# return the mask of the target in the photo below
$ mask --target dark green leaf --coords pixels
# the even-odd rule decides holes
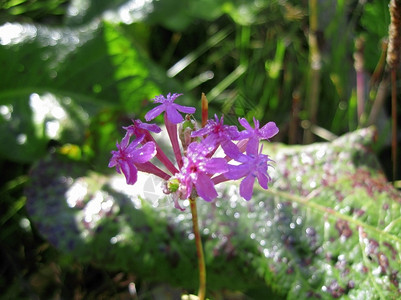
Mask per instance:
[[[370,72],[374,71],[379,61],[382,50],[383,39],[387,37],[390,23],[389,2],[387,1],[374,1],[366,4],[364,11],[361,17],[361,24],[365,30],[361,33],[365,40],[364,50],[365,66]]]

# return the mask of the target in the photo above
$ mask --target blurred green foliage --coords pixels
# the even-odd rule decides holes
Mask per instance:
[[[1,217],[2,269],[0,287],[6,299],[50,297],[51,291],[70,299],[72,291],[60,283],[66,280],[76,286],[83,296],[95,286],[96,279],[89,275],[100,276],[107,288],[93,289],[91,296],[108,295],[106,289],[118,293],[116,286],[127,278],[116,273],[109,273],[97,267],[71,264],[71,257],[61,255],[44,241],[30,224],[25,209],[24,189],[30,167],[50,152],[59,152],[102,173],[106,173],[110,151],[121,136],[120,127],[129,124],[130,118],[143,116],[154,96],[161,93],[184,92],[184,104],[195,106],[202,91],[208,95],[210,114],[223,112],[227,121],[234,122],[238,116],[257,117],[264,121],[274,121],[279,125],[281,134],[276,140],[301,144],[311,116],[308,110],[308,97],[311,86],[310,72],[312,67],[309,55],[310,11],[307,1],[283,0],[194,0],[182,2],[175,0],[152,1],[38,0],[6,0],[0,2],[0,63],[2,74],[0,85],[0,113]],[[320,87],[317,120],[312,129],[326,129],[336,136],[364,125],[356,116],[355,76],[354,59],[356,38],[364,39],[364,59],[367,120],[373,113],[380,85],[388,76],[383,66],[383,42],[387,36],[389,20],[388,1],[329,0],[317,2],[318,26],[316,33],[320,54]],[[379,129],[378,152],[387,153],[389,125],[387,98],[385,93],[379,115],[373,122]]]

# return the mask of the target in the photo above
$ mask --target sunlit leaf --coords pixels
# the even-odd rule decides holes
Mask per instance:
[[[142,103],[160,93],[160,86],[169,85],[165,75],[154,66],[117,27],[106,23],[95,23],[74,29],[61,29],[28,24],[6,23],[0,27],[0,61],[3,75],[0,84],[0,125],[3,133],[0,145],[0,154],[13,160],[31,161],[43,154],[50,139],[56,139],[65,142],[81,142],[90,117],[106,107],[121,107],[128,113],[132,112],[141,113]]]
[[[66,24],[70,26],[76,25],[80,25],[92,22],[95,19],[102,18],[110,22],[117,23],[121,22],[127,24],[129,24],[143,20],[153,9],[153,0],[119,0],[115,1],[103,0],[73,0],[69,6],[67,12]]]
[[[238,185],[228,184],[221,187],[221,198],[211,204],[199,199],[199,212],[207,265],[209,290],[229,289],[255,292],[262,286],[290,299],[329,298],[348,297],[356,299],[396,298],[400,297],[400,254],[401,242],[400,227],[401,195],[386,180],[369,146],[374,135],[373,129],[365,129],[339,138],[333,142],[294,147],[266,144],[265,148],[275,161],[274,183],[268,192],[257,189],[252,200],[247,202],[238,195]],[[138,185],[127,187],[121,175],[109,178],[88,171],[84,166],[54,156],[40,162],[31,173],[32,184],[27,191],[28,202],[27,208],[39,231],[56,247],[75,256],[83,261],[92,261],[110,269],[129,270],[148,280],[161,281],[187,288],[196,288],[196,257],[189,208],[181,214],[161,193],[161,183],[141,173]]]

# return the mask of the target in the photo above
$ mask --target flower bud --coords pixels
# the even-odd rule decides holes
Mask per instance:
[[[178,130],[179,132],[179,137],[181,141],[182,146],[185,152],[190,143],[194,141],[194,138],[191,137],[191,132],[197,130],[197,125],[195,121],[191,119],[190,115],[186,115],[185,121],[181,123]]]
[[[179,188],[180,184],[180,182],[177,178],[173,177],[167,181],[167,189],[168,193],[172,193],[176,192]]]

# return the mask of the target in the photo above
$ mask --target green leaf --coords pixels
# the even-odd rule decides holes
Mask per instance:
[[[155,24],[161,24],[171,29],[181,31],[190,25],[195,19],[200,18],[209,20],[213,20],[222,14],[220,1],[203,0],[189,1],[177,6],[177,2],[168,0],[162,1],[130,1],[125,0],[111,1],[103,0],[99,1],[87,0],[73,0],[69,7],[66,22],[69,25],[79,25],[89,23],[98,17],[113,23],[120,23],[131,24],[143,20]]]
[[[0,147],[0,154],[10,159],[20,161],[32,161],[44,155],[49,139],[57,139],[63,142],[77,143],[82,142],[89,117],[93,116],[103,109],[113,107],[122,109],[127,113],[135,112],[141,114],[143,101],[151,98],[160,93],[160,86],[171,86],[165,75],[142,54],[119,27],[106,23],[95,23],[74,29],[64,28],[54,28],[29,24],[7,23],[0,27],[0,63],[4,75],[0,84],[0,128],[2,132]]]
[[[240,1],[228,1],[224,3],[222,7],[223,11],[229,15],[237,24],[246,26],[249,25],[254,24],[257,15],[264,7],[268,6],[268,1],[244,1],[238,0]]]
[[[57,19],[56,18],[65,13],[65,4],[68,0],[46,0],[38,1],[16,0],[8,0],[0,2],[0,9],[4,10],[0,12],[0,19],[4,18],[8,20],[13,19],[17,19],[14,17],[18,17],[18,19],[33,19],[35,20],[46,19],[48,23],[53,22]]]
[[[107,0],[72,0],[67,10],[66,24],[70,26],[75,26],[93,22],[93,20],[101,18],[109,22],[130,24],[144,19],[152,10],[153,6],[152,1],[142,1],[120,0],[111,1]]]
[[[97,18],[101,18],[110,22],[130,24],[144,20],[149,23],[161,25],[175,31],[183,31],[199,19],[212,21],[220,17],[223,13],[227,13],[237,24],[244,25],[254,24],[260,11],[269,5],[270,1],[248,1],[238,0],[234,1],[212,0],[194,0],[182,2],[179,6],[175,0],[153,1],[149,0],[145,1],[120,0],[114,1],[100,0],[73,0],[67,12],[66,24],[71,26],[86,24],[91,22]]]
[[[388,37],[389,26],[390,24],[389,1],[374,1],[366,3],[363,13],[361,17],[361,24],[363,28],[362,36],[363,36],[365,40],[364,49],[364,62],[367,69],[373,72],[375,68],[378,63],[383,50],[381,49],[383,48],[382,44],[384,38]]]
[[[221,188],[222,195],[214,204],[198,200],[199,216],[205,251],[208,275],[208,289],[213,290],[230,289],[254,292],[266,287],[289,299],[330,298],[347,297],[357,299],[391,299],[400,297],[401,195],[386,180],[373,153],[369,150],[375,131],[370,128],[343,136],[331,143],[321,143],[308,146],[286,146],[267,143],[265,149],[274,160],[273,186],[267,191],[256,189],[253,199],[247,202],[238,195],[238,185],[227,184]],[[96,262],[107,268],[132,271],[143,279],[166,282],[185,288],[196,288],[196,257],[191,225],[191,216],[188,208],[183,212],[173,208],[173,204],[162,195],[162,182],[140,174],[135,187],[126,186],[123,176],[109,178],[91,172],[83,165],[56,157],[49,157],[32,169],[30,186],[27,190],[27,209],[40,232],[57,248],[73,254],[81,260]]]

